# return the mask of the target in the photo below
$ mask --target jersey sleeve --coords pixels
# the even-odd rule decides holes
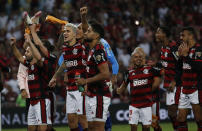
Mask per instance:
[[[161,68],[157,67],[152,67],[151,70],[152,74],[153,72],[154,77],[161,77]]]
[[[196,49],[195,53],[193,58],[191,58],[188,56],[185,58],[187,63],[189,63],[191,65],[192,69],[196,71],[200,71],[201,73],[202,69],[202,46],[198,46]]]
[[[114,75],[118,74],[119,69],[119,65],[117,61],[111,48],[107,41],[102,38],[100,41],[104,47],[105,51],[107,55],[107,59],[109,60],[112,65],[112,74],[116,74]]]
[[[93,55],[93,57],[95,61],[98,66],[106,62],[107,62],[107,58],[104,50],[102,49],[98,49],[97,51],[96,49]]]
[[[129,76],[129,71],[128,71],[124,72],[123,76],[124,74],[123,78],[123,82],[126,84],[130,83],[129,82],[129,78],[128,80]]]

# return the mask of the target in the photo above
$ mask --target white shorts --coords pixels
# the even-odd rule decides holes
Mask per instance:
[[[130,105],[129,108],[129,124],[133,124],[137,125],[139,120],[140,121],[141,121],[143,125],[151,125],[152,121],[152,109],[151,107],[139,108],[134,107]]]
[[[176,87],[175,87],[173,92],[168,92],[167,90],[166,95],[166,105],[169,105],[167,106],[172,105],[176,103],[175,101]]]
[[[87,119],[89,122],[94,121],[98,121],[105,122],[107,119],[108,110],[111,100],[111,98],[103,96],[98,96],[90,97],[86,96],[86,115]]]
[[[45,125],[52,124],[51,119],[51,103],[49,99],[42,99],[44,100],[40,100],[37,104],[33,105],[30,104],[28,112],[28,125]]]
[[[178,108],[183,109],[191,108],[191,104],[199,104],[198,90],[194,92],[191,94],[185,94],[182,92],[181,92],[179,101],[179,105]]]
[[[158,102],[154,102],[152,105],[152,115],[159,116],[160,102],[156,103]]]
[[[66,100],[66,113],[68,114],[77,113],[75,114],[81,115],[85,114],[85,96],[84,98],[81,94],[81,91],[80,93],[77,89],[77,91],[67,91]]]

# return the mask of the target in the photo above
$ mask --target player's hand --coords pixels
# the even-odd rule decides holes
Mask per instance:
[[[56,78],[52,78],[50,81],[48,86],[51,87],[55,87],[56,85]]]
[[[76,85],[85,85],[87,82],[87,80],[83,78],[78,79],[76,81]]]
[[[33,32],[37,31],[36,30],[36,24],[33,24],[29,26],[30,30]]]
[[[26,33],[24,34],[25,42],[29,44],[31,41],[30,35]]]
[[[174,89],[176,85],[176,82],[173,80],[170,84],[168,89],[166,89],[170,92],[174,92]]]
[[[16,38],[15,37],[11,37],[10,40],[10,44],[9,42],[10,46],[14,46],[12,45],[16,44]]]
[[[179,56],[184,56],[185,58],[188,54],[189,50],[188,44],[187,44],[183,42],[180,46],[179,45],[178,52]]]
[[[21,89],[21,94],[22,98],[25,98],[23,99],[28,98],[28,95],[25,89],[23,89],[22,91]]]
[[[122,88],[120,88],[120,87],[116,89],[117,94],[119,94],[119,96],[122,92],[123,91]]]
[[[85,5],[84,7],[80,8],[80,15],[82,16],[86,16],[88,11],[88,9]]]
[[[80,94],[83,96],[85,96],[87,94],[88,86],[86,85],[84,85],[84,91]]]

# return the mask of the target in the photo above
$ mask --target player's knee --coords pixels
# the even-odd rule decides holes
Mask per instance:
[[[87,119],[85,115],[79,115],[78,118],[79,118],[79,122],[81,125],[83,129],[84,129],[88,128],[88,124]]]
[[[149,131],[150,129],[150,125],[143,125],[143,131]]]
[[[168,107],[168,116],[172,118],[176,117],[177,115],[177,109],[176,105],[172,105]]]
[[[68,123],[69,127],[73,129],[78,127],[78,117],[75,115],[68,115]]]

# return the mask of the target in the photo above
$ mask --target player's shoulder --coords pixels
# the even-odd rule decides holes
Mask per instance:
[[[104,46],[100,43],[98,43],[97,45],[96,43],[95,50],[104,50]]]

